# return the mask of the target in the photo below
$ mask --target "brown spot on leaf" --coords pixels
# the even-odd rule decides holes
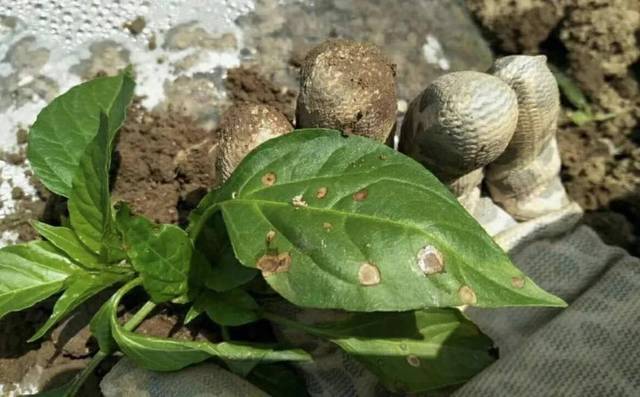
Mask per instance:
[[[422,272],[426,275],[430,275],[443,272],[444,270],[444,262],[441,252],[431,245],[427,245],[420,250],[418,254],[417,261],[418,265]]]
[[[358,273],[358,277],[361,284],[365,286],[373,286],[379,284],[381,280],[380,272],[377,266],[370,263],[365,263],[360,266]]]
[[[267,277],[275,273],[279,273],[286,272],[289,270],[291,263],[291,257],[288,252],[284,252],[280,254],[266,254],[261,257],[257,262],[256,267],[262,271],[263,276]]]
[[[384,161],[387,160],[388,157],[385,155],[381,154],[380,156],[379,154],[379,159]]]
[[[262,184],[266,186],[271,186],[276,183],[277,178],[276,174],[272,172],[269,172],[263,176],[261,180],[262,180]]]
[[[518,288],[523,288],[525,284],[525,278],[523,277],[512,277],[511,279],[511,283],[513,287]]]
[[[275,238],[276,236],[276,232],[274,230],[270,230],[267,234],[266,237],[266,241],[267,243],[271,243]]]
[[[330,231],[332,228],[333,227],[331,223],[325,222],[324,224],[323,222],[323,227],[326,231]]]
[[[420,358],[414,355],[410,355],[406,357],[406,360],[409,365],[413,367],[419,367],[420,365]]]
[[[322,199],[325,197],[326,197],[328,191],[327,187],[321,187],[317,190],[316,194],[316,198],[321,199]]]
[[[303,207],[307,207],[308,205],[306,201],[304,199],[302,195],[297,195],[292,198],[292,205],[297,208]]]
[[[458,293],[459,297],[463,304],[470,305],[475,305],[477,302],[477,298],[475,293],[472,288],[466,285],[463,285],[458,291]]]
[[[353,196],[352,196],[354,201],[361,201],[365,200],[368,196],[368,190],[365,188],[353,194]]]

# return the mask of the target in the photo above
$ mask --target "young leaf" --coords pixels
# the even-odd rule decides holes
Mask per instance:
[[[353,311],[401,311],[429,307],[446,307],[466,304],[487,307],[514,306],[565,306],[562,300],[542,290],[513,265],[506,255],[438,180],[418,163],[386,146],[359,136],[345,137],[338,131],[311,129],[298,131],[266,142],[247,156],[224,186],[208,195],[192,215],[190,233],[196,241],[211,215],[221,211],[237,257],[244,266],[260,269],[270,286],[289,301],[304,307],[335,308]]]
[[[226,360],[242,361],[255,360],[264,362],[283,361],[309,361],[310,357],[306,352],[297,349],[287,350],[277,350],[271,347],[257,346],[233,342],[214,343],[161,338],[137,334],[126,329],[118,323],[116,315],[117,308],[120,300],[129,289],[121,288],[108,303],[111,332],[121,351],[140,366],[156,371],[174,371],[205,360],[212,357],[216,357]],[[103,316],[93,324],[100,323]]]
[[[220,292],[205,290],[197,297],[193,305],[194,311],[199,313],[206,312],[210,319],[221,325],[228,326],[238,326],[257,321],[260,317],[258,313],[258,305],[248,292],[240,289],[235,289],[230,291]]]
[[[42,241],[36,241],[24,244],[11,246],[0,249],[0,318],[11,312],[25,309],[63,289],[65,280],[78,269],[69,259],[48,242]]]
[[[92,269],[101,269],[104,265],[100,264],[98,256],[89,250],[79,239],[73,230],[69,228],[52,226],[41,222],[33,222],[33,226],[40,235],[46,239],[56,247],[68,255],[74,261],[84,267]]]
[[[312,334],[329,339],[358,360],[377,376],[389,390],[401,392],[418,392],[436,389],[465,382],[490,364],[495,360],[490,353],[493,343],[488,337],[481,333],[475,325],[455,309],[431,309],[412,312],[388,313],[356,313],[349,320],[299,327]]]
[[[186,232],[174,225],[156,225],[143,217],[131,217],[126,209],[119,211],[117,217],[118,227],[123,234],[127,253],[135,270],[139,272],[142,278],[144,287],[153,302],[159,303],[183,296],[187,293],[189,268],[192,255],[192,243]]]
[[[127,280],[131,274],[111,273],[106,271],[99,273],[91,273],[80,271],[71,275],[67,281],[68,285],[63,293],[54,306],[53,312],[49,318],[36,332],[27,342],[32,342],[43,336],[54,325],[73,311],[77,307],[88,299],[115,283]]]
[[[119,255],[114,253],[118,248],[110,243],[117,240],[112,214],[109,187],[109,169],[111,161],[110,132],[107,116],[101,112],[98,132],[95,137],[86,147],[85,153],[80,159],[79,166],[73,180],[68,205],[71,225],[81,241],[90,248],[93,252],[98,253],[108,262],[113,261]]]
[[[64,94],[55,99],[41,111],[29,134],[28,158],[34,172],[47,188],[64,197],[70,196],[73,179],[86,147],[93,139],[98,129],[100,112],[107,114],[109,119],[109,128],[108,141],[112,142],[115,133],[123,123],[127,108],[132,98],[135,84],[128,69],[116,76],[99,78],[74,87]]]

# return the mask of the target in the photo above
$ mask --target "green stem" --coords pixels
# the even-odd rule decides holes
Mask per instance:
[[[124,329],[128,331],[132,331],[139,326],[142,321],[147,317],[156,306],[156,304],[148,300],[134,315],[134,316],[129,319],[123,326]]]
[[[83,369],[81,373],[76,376],[71,384],[66,396],[71,397],[75,396],[88,377],[92,374],[100,363],[112,354],[100,351],[95,355],[94,355],[88,365]],[[140,325],[156,306],[156,304],[148,300],[123,326],[124,329],[128,331],[132,331]],[[124,289],[131,288],[140,283],[136,280],[133,280],[122,288]]]

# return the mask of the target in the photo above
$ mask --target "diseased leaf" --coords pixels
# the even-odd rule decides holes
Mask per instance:
[[[196,240],[209,230],[207,223],[210,217],[221,211],[237,257],[244,266],[260,269],[270,286],[289,301],[304,307],[335,308],[356,311],[401,311],[430,307],[446,307],[467,304],[484,307],[519,306],[565,306],[562,300],[542,290],[513,265],[506,255],[438,180],[418,163],[386,146],[359,136],[346,137],[337,131],[313,129],[298,131],[266,142],[247,156],[224,186],[205,197],[191,218],[190,234]]]
[[[229,326],[238,326],[257,321],[260,317],[258,313],[258,305],[248,292],[240,289],[235,289],[230,291],[220,292],[205,290],[197,297],[193,305],[195,311],[200,312],[206,312],[209,318],[220,325]]]
[[[126,280],[131,276],[127,274],[115,273],[104,271],[100,273],[91,273],[79,271],[70,276],[65,290],[54,306],[52,314],[49,318],[36,332],[27,342],[32,342],[40,338],[54,326],[58,322],[68,315],[81,304],[108,287],[118,282]]]
[[[127,330],[117,322],[116,312],[120,299],[129,291],[125,288],[121,288],[108,303],[110,314],[111,332],[121,351],[138,365],[154,371],[175,371],[210,358],[215,357],[226,360],[243,361],[257,360],[262,362],[285,361],[309,361],[310,357],[307,353],[299,349],[279,350],[266,346],[251,345],[235,342],[224,342],[216,344],[207,342],[160,338],[138,334]]]
[[[126,110],[132,98],[135,84],[128,69],[116,76],[99,78],[74,87],[54,100],[40,112],[29,133],[28,158],[34,172],[47,188],[63,197],[70,197],[72,182],[87,145],[92,141],[98,130],[100,112],[108,114],[109,124],[108,142],[112,142],[113,138],[125,119]]]
[[[11,246],[0,249],[0,318],[4,317],[7,313],[27,308],[62,290],[66,279],[79,268],[51,244],[44,241],[35,241],[29,243]]]
[[[118,240],[113,221],[109,185],[109,171],[111,160],[110,135],[107,116],[101,112],[100,116],[101,120],[97,135],[86,147],[85,155],[81,157],[78,169],[74,177],[68,203],[71,225],[81,241],[94,252],[99,254],[108,262],[119,259],[117,245],[112,243]]]
[[[159,303],[183,296],[187,293],[189,268],[192,255],[192,243],[186,232],[174,225],[156,225],[143,217],[131,217],[127,210],[120,210],[117,216],[118,227],[123,234],[127,253],[135,270],[139,272],[142,278],[144,287],[153,302]]]
[[[434,309],[411,312],[389,313],[354,313],[348,320],[316,325],[306,325],[301,328],[314,335],[329,339],[355,358],[376,375],[389,390],[401,392],[418,392],[437,389],[446,386],[463,383],[492,363],[496,359],[489,353],[494,344],[488,337],[481,333],[477,327],[456,309]]]
[[[33,226],[39,234],[65,253],[73,260],[86,268],[99,269],[105,265],[100,264],[98,256],[89,250],[79,239],[73,230],[69,228],[52,226],[41,222],[34,222]]]

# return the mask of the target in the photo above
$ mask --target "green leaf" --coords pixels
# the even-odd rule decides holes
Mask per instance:
[[[87,146],[84,156],[80,160],[79,166],[73,180],[68,205],[71,225],[81,241],[94,252],[100,254],[108,263],[119,255],[114,253],[117,249],[117,244],[111,244],[118,240],[113,220],[109,188],[109,170],[111,161],[110,134],[107,117],[102,112],[99,117],[101,119],[97,135]]]
[[[51,244],[44,241],[36,241],[24,244],[11,246],[0,249],[0,318],[11,312],[25,309],[63,289],[65,280],[79,268],[74,264]]]
[[[117,301],[115,304],[113,300],[118,300],[118,297],[114,294],[108,301],[103,304],[99,310],[90,321],[90,326],[91,334],[95,337],[102,352],[109,354],[117,349],[117,344],[113,338],[111,331],[111,316],[114,311],[117,315]]]
[[[226,360],[243,361],[257,360],[262,362],[285,361],[309,361],[310,357],[306,352],[297,349],[287,350],[277,350],[272,347],[245,344],[236,342],[223,342],[217,344],[199,341],[189,341],[154,337],[134,333],[126,329],[118,323],[116,313],[119,302],[123,295],[128,292],[128,288],[121,288],[108,303],[110,314],[111,332],[121,351],[138,365],[154,371],[175,371],[210,358],[215,357]]]
[[[566,74],[556,67],[550,64],[550,68],[555,77],[561,92],[568,101],[577,109],[590,113],[591,111],[589,103],[582,91],[572,79]]]
[[[304,380],[291,366],[283,363],[273,363],[275,364],[259,365],[253,369],[246,379],[273,397],[287,397],[291,396],[304,397],[309,395]]]
[[[387,313],[355,313],[347,320],[316,325],[304,325],[300,327],[311,334],[329,339],[355,358],[376,375],[389,390],[401,392],[417,392],[437,389],[445,386],[463,383],[495,361],[490,352],[493,346],[493,342],[456,309],[430,309],[413,312]]]
[[[209,318],[220,325],[229,326],[238,326],[254,322],[260,319],[258,312],[258,305],[248,292],[240,289],[235,289],[230,291],[220,292],[205,290],[197,297],[193,305],[194,311],[200,312],[206,312]]]
[[[99,78],[74,87],[64,94],[55,99],[41,111],[29,134],[28,158],[34,172],[47,188],[63,197],[70,197],[73,179],[87,145],[93,140],[99,125],[99,114],[102,112],[108,115],[109,121],[108,141],[112,142],[116,132],[124,121],[127,108],[132,98],[135,84],[128,69],[116,76]]]
[[[187,293],[189,268],[192,255],[192,243],[186,232],[174,225],[156,225],[143,217],[131,217],[127,210],[120,210],[117,217],[118,226],[123,234],[127,253],[135,270],[139,272],[142,278],[144,287],[153,302],[159,303],[183,296]]]
[[[198,240],[210,217],[221,211],[237,258],[244,266],[261,269],[268,284],[289,301],[304,307],[335,308],[353,311],[400,311],[430,307],[444,307],[468,304],[484,307],[519,306],[565,306],[562,300],[542,290],[513,265],[508,257],[436,178],[415,161],[384,145],[359,136],[345,137],[338,131],[313,129],[298,131],[266,142],[247,156],[224,186],[208,195],[192,214],[190,229],[191,237]]]
[[[49,318],[36,332],[27,342],[32,342],[40,338],[47,332],[59,321],[65,317],[81,304],[98,293],[118,282],[127,280],[131,275],[127,274],[103,272],[99,273],[78,272],[71,275],[67,281],[68,285],[65,291],[54,306],[53,312]]]
[[[38,232],[42,236],[59,249],[68,255],[72,260],[85,267],[93,269],[98,269],[105,266],[99,262],[98,256],[89,250],[79,239],[72,229],[65,227],[56,227],[40,222],[33,222],[33,226]]]
[[[258,272],[254,269],[241,266],[234,254],[221,214],[217,213],[210,217],[207,222],[206,227],[203,228],[194,244],[199,252],[204,256],[201,261],[206,262],[199,265],[206,268],[199,277],[201,278],[200,282],[207,288],[215,291],[222,292],[232,290],[249,282],[254,279]],[[208,263],[207,258],[211,258],[212,263]]]

